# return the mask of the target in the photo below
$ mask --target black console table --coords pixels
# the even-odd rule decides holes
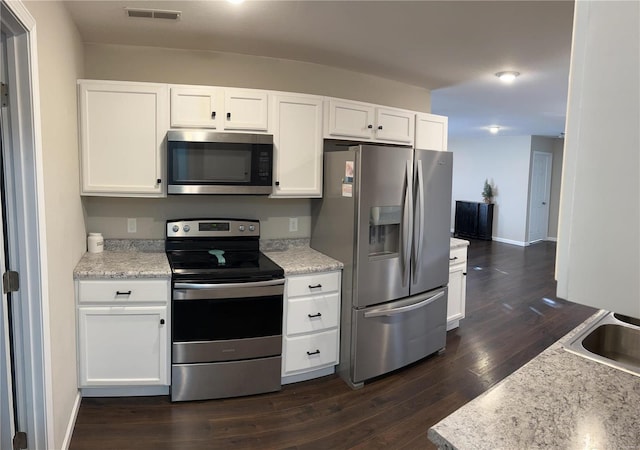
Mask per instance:
[[[479,239],[488,240],[492,240],[492,228],[494,204],[490,204],[477,202],[461,201],[456,201],[454,235],[454,237]]]

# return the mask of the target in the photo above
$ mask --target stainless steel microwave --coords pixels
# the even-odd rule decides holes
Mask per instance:
[[[264,134],[229,133],[195,130],[170,130],[167,134],[167,189],[169,194],[270,194],[272,190],[273,164],[273,136]]]

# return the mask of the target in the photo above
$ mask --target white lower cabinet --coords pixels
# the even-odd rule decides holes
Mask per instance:
[[[170,289],[168,280],[116,280],[112,281],[78,280],[77,285],[77,301],[79,387],[83,389],[83,395],[92,393],[99,396],[122,395],[122,388],[163,387],[167,389],[170,383],[169,370],[169,354],[170,324],[169,303]],[[119,388],[121,391],[97,390],[91,388]]]
[[[341,271],[287,276],[287,285],[284,303],[282,379],[283,384],[311,379],[333,373],[339,361],[339,340]]]
[[[467,248],[465,246],[452,249],[450,253],[449,279],[448,292],[447,315],[447,331],[459,327],[459,321],[465,317],[466,293],[467,257]]]

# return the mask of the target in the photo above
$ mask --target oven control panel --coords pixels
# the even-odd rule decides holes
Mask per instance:
[[[260,236],[260,224],[258,220],[213,219],[188,219],[184,220],[167,221],[166,230],[166,237],[215,237]]]

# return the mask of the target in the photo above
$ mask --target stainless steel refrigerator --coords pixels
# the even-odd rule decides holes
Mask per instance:
[[[452,153],[418,150],[407,147],[371,145],[343,146],[336,142],[326,141],[324,156],[324,186],[323,197],[312,202],[311,247],[343,262],[340,363],[337,370],[344,380],[354,388],[361,387],[365,381],[407,365],[444,348],[446,340],[446,322],[451,203]]]

